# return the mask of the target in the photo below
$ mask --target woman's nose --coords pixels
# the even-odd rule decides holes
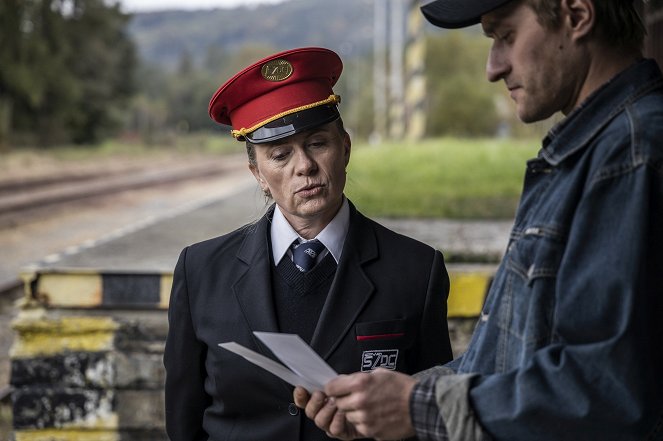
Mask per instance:
[[[315,161],[309,152],[305,149],[298,149],[295,157],[296,161],[296,172],[299,174],[307,175],[311,173],[317,169],[317,165]]]

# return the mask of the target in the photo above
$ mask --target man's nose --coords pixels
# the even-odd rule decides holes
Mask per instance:
[[[486,71],[487,79],[491,82],[495,82],[505,77],[509,70],[507,62],[503,52],[497,49],[493,45],[490,49],[486,65]]]

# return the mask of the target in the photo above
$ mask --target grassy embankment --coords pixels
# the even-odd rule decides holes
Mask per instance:
[[[347,195],[364,213],[371,216],[394,217],[430,217],[464,219],[488,219],[495,218],[508,219],[513,216],[521,190],[526,160],[535,157],[538,149],[536,141],[505,139],[467,139],[439,138],[417,143],[389,143],[379,147],[357,146],[353,149],[348,175]]]
[[[521,189],[525,161],[536,155],[538,142],[519,140],[437,138],[417,143],[386,143],[379,146],[369,146],[358,141],[354,145],[348,173],[347,194],[360,209],[369,216],[392,217],[440,217],[462,219],[511,218],[514,212]],[[196,135],[161,145],[147,146],[122,142],[108,142],[94,148],[68,147],[39,150],[18,150],[0,154],[0,176],[25,175],[70,165],[97,165],[116,159],[130,159],[140,162],[168,158],[182,162],[193,155],[208,155],[213,158],[225,153],[243,153],[243,145],[225,137]]]

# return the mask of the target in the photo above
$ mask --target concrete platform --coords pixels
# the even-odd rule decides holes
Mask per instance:
[[[84,347],[95,353],[119,353],[108,359],[129,360],[140,364],[141,369],[118,369],[123,372],[149,372],[156,382],[161,381],[163,368],[161,362],[166,325],[165,316],[168,305],[173,269],[180,251],[187,245],[229,232],[260,217],[267,208],[254,180],[236,180],[221,193],[206,200],[198,199],[156,219],[149,218],[44,260],[24,269],[22,275],[27,293],[21,302],[24,306],[17,320],[12,320],[16,311],[8,304],[2,309],[7,313],[0,334],[11,336],[10,322],[16,335],[12,347],[12,357],[8,357],[10,340],[0,341],[0,389],[9,382],[9,363],[30,363],[34,360],[60,360],[62,354],[79,354]],[[449,328],[453,352],[457,356],[466,349],[476,319],[482,307],[487,287],[508,239],[510,222],[471,222],[436,220],[376,219],[382,224],[394,230],[416,238],[439,249],[445,254],[451,281],[451,292],[448,300]],[[129,386],[115,387],[118,397],[130,397],[129,402],[118,406],[131,409],[118,418],[120,427],[138,424],[125,415],[140,414],[132,403],[155,407],[162,394],[157,385],[146,391],[135,385],[145,383],[141,377]],[[108,338],[100,339],[99,323],[112,327],[116,335],[106,332]],[[153,419],[149,431],[163,424],[160,416]],[[128,356],[119,343],[132,341]],[[44,393],[36,388],[35,398]],[[139,400],[131,399],[137,394],[144,397]]]
[[[46,259],[35,264],[34,269],[63,271],[80,270],[144,273],[172,271],[181,250],[190,244],[227,233],[258,218],[263,214],[265,206],[254,180],[241,182],[226,191],[217,199],[182,206],[165,216],[158,219],[151,219],[123,228],[97,240],[88,242],[59,254],[50,256]]]
[[[253,181],[242,181],[217,199],[178,208],[167,216],[131,225],[99,239],[51,256],[25,270],[103,270],[113,272],[165,272],[173,269],[180,251],[189,244],[224,234],[259,218],[266,208],[265,202]],[[472,264],[481,263],[491,265],[498,262],[507,244],[511,221],[472,221],[429,219],[398,219],[378,218],[378,222],[393,230],[418,239],[442,251],[448,263],[455,264],[461,263]]]
[[[51,257],[23,270],[24,281],[32,286],[34,296],[54,307],[117,307],[166,309],[172,280],[172,271],[181,250],[187,245],[226,233],[259,218],[266,208],[262,195],[252,180],[242,180],[214,199],[183,206],[164,217],[145,221],[125,228],[100,239]],[[445,254],[452,284],[449,305],[449,317],[475,317],[479,314],[490,279],[507,243],[511,222],[381,219],[376,220],[389,228],[418,239],[440,250]]]
[[[24,269],[23,276],[26,282],[33,284],[40,295],[45,295],[51,305],[65,306],[72,304],[91,307],[101,305],[166,308],[173,269],[180,251],[189,244],[220,235],[259,218],[267,207],[254,182],[242,180],[215,199],[181,207],[165,217],[149,220],[124,228],[98,240],[86,243]],[[394,230],[416,238],[439,249],[445,254],[452,281],[452,294],[449,300],[450,316],[472,317],[477,315],[481,307],[486,288],[507,242],[511,223],[507,221],[494,222],[472,221],[377,219],[380,223]],[[125,294],[118,295],[118,284],[123,285],[122,290]],[[134,286],[127,293],[127,286]]]

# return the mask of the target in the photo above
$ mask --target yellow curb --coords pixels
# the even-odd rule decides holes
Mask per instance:
[[[47,429],[43,430],[29,430],[15,431],[15,437],[16,441],[119,441],[120,437],[116,431],[98,430],[76,430]]]
[[[482,309],[485,296],[491,278],[493,274],[489,272],[455,271],[449,271],[450,283],[450,291],[447,305],[449,318],[454,318],[475,317],[479,316]]]
[[[173,280],[173,274],[172,273],[168,274],[164,274],[161,276],[160,293],[160,300],[159,307],[163,309],[167,309],[169,304],[170,297],[170,293],[172,288]]]
[[[11,358],[22,358],[46,355],[51,355],[69,351],[80,351],[91,352],[108,351],[113,349],[114,335],[119,326],[114,320],[108,317],[72,317],[56,319],[36,318],[31,314],[19,315],[11,325],[18,334],[10,351]]]
[[[36,294],[39,301],[43,304],[60,307],[93,307],[102,304],[102,276],[95,272],[75,272],[73,273],[42,273],[38,274],[36,289]]]

